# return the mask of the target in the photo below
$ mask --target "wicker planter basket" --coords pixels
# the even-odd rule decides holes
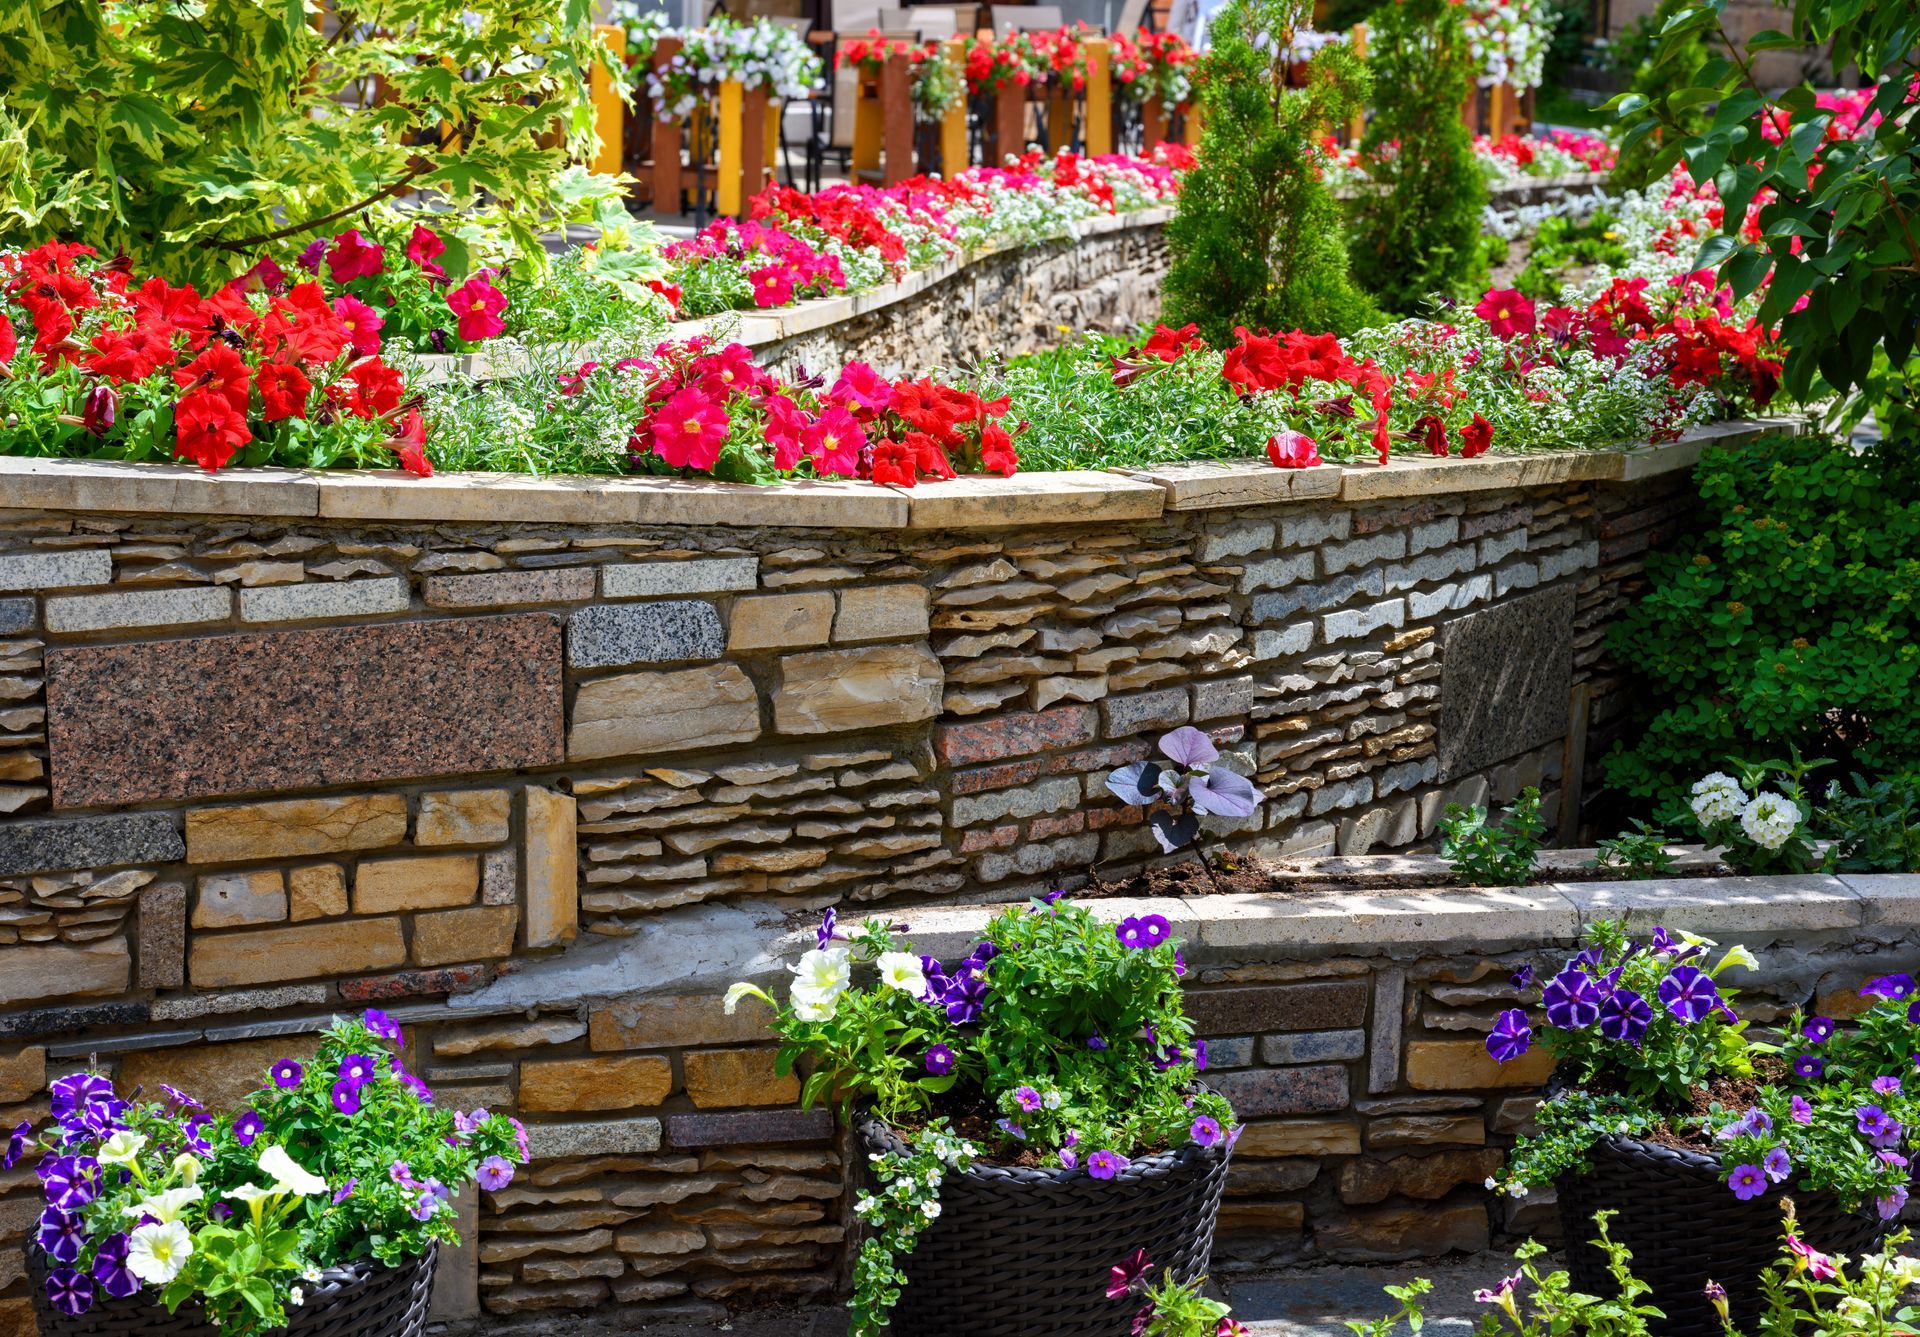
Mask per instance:
[[[1849,1213],[1828,1193],[1783,1193],[1778,1187],[1751,1202],[1737,1199],[1722,1180],[1718,1160],[1700,1152],[1680,1150],[1632,1138],[1607,1135],[1592,1147],[1592,1173],[1564,1176],[1555,1184],[1569,1270],[1575,1290],[1607,1297],[1616,1294],[1602,1253],[1588,1242],[1595,1236],[1594,1213],[1605,1208],[1617,1210],[1608,1227],[1611,1238],[1631,1250],[1633,1273],[1653,1288],[1646,1300],[1668,1316],[1649,1325],[1660,1337],[1722,1337],[1721,1322],[1702,1294],[1709,1279],[1726,1288],[1735,1325],[1751,1332],[1762,1304],[1758,1276],[1781,1256],[1781,1196],[1793,1197],[1801,1237],[1818,1250],[1851,1255],[1877,1247],[1889,1229],[1868,1205]]]
[[[1204,1149],[1192,1146],[1140,1158],[1110,1181],[1093,1180],[1085,1172],[982,1165],[946,1181],[941,1193],[942,1215],[922,1235],[903,1268],[908,1280],[891,1320],[894,1337],[947,1337],[961,1318],[970,1337],[1128,1337],[1136,1305],[1105,1298],[1109,1270],[1137,1248],[1144,1248],[1160,1278],[1164,1269],[1189,1282],[1206,1272],[1230,1156],[1224,1144]],[[882,1124],[870,1118],[857,1124],[855,1134],[865,1152],[903,1148],[897,1136]]]
[[[430,1245],[426,1253],[392,1268],[371,1260],[358,1260],[322,1273],[320,1280],[304,1287],[304,1304],[291,1311],[288,1337],[420,1337],[426,1324],[438,1245]],[[42,1337],[219,1337],[195,1303],[184,1304],[171,1316],[148,1289],[118,1301],[98,1294],[94,1306],[84,1315],[69,1316],[51,1307],[45,1295],[46,1261],[37,1248],[27,1248],[30,1294]]]

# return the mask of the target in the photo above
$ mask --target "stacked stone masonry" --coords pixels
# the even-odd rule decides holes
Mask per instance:
[[[1446,802],[1502,801],[1535,783],[1573,834],[1583,771],[1620,698],[1601,643],[1655,546],[1684,518],[1684,477],[1181,509],[1156,503],[1133,519],[890,529],[373,522],[64,510],[0,511],[0,1125],[45,1114],[45,1079],[95,1059],[127,1086],[172,1079],[214,1102],[238,1099],[274,1057],[303,1051],[331,1013],[378,1003],[408,1025],[410,1062],[451,1104],[517,1110],[532,1128],[535,1164],[477,1207],[478,1241],[449,1264],[446,1317],[619,1303],[690,1312],[830,1292],[842,1257],[849,1187],[831,1120],[802,1110],[753,1016],[725,1017],[717,993],[741,975],[778,978],[770,947],[791,916],[841,904],[1003,901],[1140,866],[1152,853],[1140,814],[1107,796],[1102,777],[1180,723],[1203,727],[1272,797],[1259,815],[1216,834],[1241,851],[1307,856],[1428,847]],[[1534,1071],[1495,1073],[1475,1057],[1505,960],[1358,943],[1336,954],[1206,946],[1195,1005],[1229,1094],[1251,1121],[1223,1230],[1226,1258],[1385,1257],[1478,1243],[1502,1224],[1476,1187],[1523,1113]],[[0,1175],[0,1334],[27,1325],[19,1238],[36,1209],[30,1169]],[[1570,936],[1551,915],[1515,938],[1517,951]]]

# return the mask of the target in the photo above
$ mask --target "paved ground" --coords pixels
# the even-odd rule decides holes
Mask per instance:
[[[1254,1276],[1226,1278],[1225,1291],[1237,1314],[1257,1337],[1349,1337],[1345,1320],[1371,1321],[1393,1308],[1380,1289],[1421,1275],[1433,1280],[1423,1333],[1439,1337],[1466,1337],[1484,1309],[1472,1299],[1472,1291],[1490,1284],[1509,1269],[1511,1260],[1503,1255],[1484,1254],[1425,1263],[1301,1268]],[[483,1337],[845,1337],[844,1312],[837,1307],[774,1311],[740,1316],[730,1323],[717,1323],[692,1309],[685,1320],[638,1324],[616,1318],[534,1316],[509,1322],[484,1323],[470,1332]]]

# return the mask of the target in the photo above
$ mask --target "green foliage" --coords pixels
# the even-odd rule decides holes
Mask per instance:
[[[1362,146],[1372,186],[1360,191],[1352,206],[1355,235],[1351,250],[1354,277],[1387,308],[1407,315],[1425,311],[1434,299],[1477,297],[1487,275],[1481,264],[1482,211],[1489,196],[1485,177],[1474,154],[1473,138],[1457,111],[1472,91],[1478,66],[1467,41],[1461,7],[1452,0],[1394,0],[1375,11],[1368,58],[1373,81],[1373,112]]]
[[[1449,804],[1440,824],[1442,835],[1441,853],[1461,879],[1474,886],[1522,886],[1530,880],[1536,855],[1544,840],[1545,824],[1540,815],[1540,791],[1532,786],[1522,791],[1503,823],[1492,823],[1488,809]]]
[[[1406,1323],[1411,1333],[1418,1334],[1424,1326],[1422,1298],[1433,1289],[1431,1281],[1424,1278],[1416,1278],[1403,1286],[1387,1285],[1382,1288],[1384,1293],[1397,1304],[1394,1311],[1370,1322],[1347,1320],[1344,1325],[1357,1337],[1392,1337],[1402,1322]]]
[[[1171,1270],[1162,1270],[1159,1280],[1143,1290],[1142,1305],[1136,1316],[1132,1330],[1139,1337],[1224,1337],[1231,1333],[1245,1333],[1244,1327],[1230,1318],[1230,1306],[1204,1295],[1206,1276],[1183,1284]]]
[[[1920,485],[1841,444],[1817,437],[1779,438],[1705,453],[1695,475],[1705,516],[1685,529],[1694,539],[1648,562],[1649,592],[1615,625],[1610,646],[1635,672],[1640,735],[1606,759],[1609,782],[1633,795],[1670,802],[1731,756],[1798,753],[1839,759],[1869,774],[1910,769],[1920,757]]]
[[[1786,30],[1768,29],[1741,41],[1723,23],[1727,0],[1681,4],[1666,23],[1645,86],[1616,100],[1630,146],[1660,134],[1659,147],[1646,167],[1649,178],[1662,175],[1683,158],[1694,179],[1715,181],[1725,208],[1721,234],[1704,242],[1695,267],[1715,267],[1738,299],[1756,291],[1772,271],[1759,316],[1779,323],[1788,348],[1783,384],[1798,399],[1818,398],[1825,386],[1845,395],[1844,421],[1872,408],[1886,434],[1911,446],[1920,434],[1920,361],[1913,358],[1920,293],[1920,174],[1916,169],[1919,127],[1908,100],[1917,32],[1912,4],[1864,4],[1857,0],[1803,0],[1779,14]],[[1807,81],[1772,99],[1753,77],[1753,60],[1761,52],[1830,46],[1835,77],[1856,66],[1876,89],[1870,111],[1854,134],[1826,136],[1834,113],[1820,108]],[[1790,116],[1791,128],[1771,143],[1761,130],[1776,105]],[[1745,239],[1748,205],[1757,198],[1769,199],[1757,212],[1760,241]],[[1702,129],[1688,117],[1711,104],[1712,120]],[[1695,65],[1696,41],[1704,36],[1712,55]]]
[[[1765,1305],[1756,1332],[1763,1337],[1792,1334],[1797,1337],[1894,1337],[1920,1327],[1920,1311],[1908,1301],[1915,1286],[1920,1284],[1920,1260],[1907,1256],[1912,1234],[1903,1227],[1890,1233],[1876,1252],[1853,1260],[1823,1255],[1799,1238],[1792,1200],[1786,1200],[1783,1242],[1779,1258],[1760,1279]],[[1729,1337],[1742,1337],[1729,1321],[1723,1299],[1715,1302]]]
[[[1580,220],[1557,215],[1544,219],[1533,236],[1528,261],[1513,285],[1524,295],[1542,301],[1557,302],[1573,268],[1603,265],[1622,269],[1634,259],[1618,238],[1616,217],[1602,209]]]
[[[1920,872],[1920,772],[1910,771],[1875,781],[1857,774],[1852,777],[1852,792],[1836,782],[1829,787],[1824,802],[1815,813],[1820,833],[1831,840],[1823,865],[1830,870],[1887,873]]]
[[[1609,65],[1626,80],[1626,94],[1651,100],[1670,90],[1670,80],[1690,78],[1710,58],[1705,36],[1696,28],[1668,36],[1664,53],[1662,32],[1669,22],[1689,7],[1693,0],[1660,0],[1653,11],[1624,28],[1609,49]],[[1652,164],[1661,147],[1675,137],[1704,132],[1712,118],[1710,109],[1703,105],[1674,107],[1672,126],[1654,129],[1642,137],[1628,137],[1621,145],[1611,180],[1617,188],[1638,188],[1655,176]]]
[[[1296,29],[1307,25],[1311,10],[1302,0],[1232,0],[1210,24],[1212,46],[1201,62],[1196,81],[1204,90],[1202,139],[1197,164],[1185,177],[1176,215],[1166,231],[1173,260],[1163,291],[1169,324],[1197,323],[1210,342],[1224,346],[1236,325],[1272,330],[1304,329],[1345,334],[1375,321],[1376,312],[1350,279],[1338,207],[1318,170],[1318,140],[1365,100],[1371,83],[1364,66],[1345,43],[1328,44],[1307,65],[1305,88],[1287,86],[1288,52]]]
[[[853,1287],[848,1302],[850,1337],[872,1337],[887,1330],[888,1317],[907,1281],[900,1259],[911,1252],[920,1232],[940,1216],[940,1191],[948,1173],[967,1173],[980,1150],[970,1140],[953,1134],[946,1119],[937,1119],[921,1130],[904,1153],[890,1150],[873,1155],[868,1164],[879,1191],[858,1197],[854,1212],[866,1232],[853,1261]]]
[[[1669,837],[1665,831],[1648,825],[1644,820],[1634,819],[1633,830],[1598,842],[1597,855],[1591,866],[1606,870],[1627,880],[1650,880],[1665,877],[1675,865],[1676,857],[1667,848]]]
[[[531,262],[540,261],[539,232],[606,195],[613,183],[567,167],[593,143],[587,66],[610,57],[593,40],[586,0],[357,0],[347,12],[301,0],[210,0],[189,6],[163,0],[69,3],[28,0],[0,10],[0,246],[34,246],[51,234],[87,242],[108,256],[129,255],[136,270],[206,285],[243,269],[263,247],[286,252],[347,226],[369,206],[413,190],[463,209],[479,204]],[[557,128],[566,143],[546,143]]]

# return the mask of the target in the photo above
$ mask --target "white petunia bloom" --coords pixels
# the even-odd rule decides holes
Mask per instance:
[[[240,1202],[251,1207],[258,1203],[277,1196],[280,1190],[253,1184],[244,1184],[228,1191],[227,1197],[234,1201]]]
[[[202,1163],[191,1154],[183,1152],[174,1159],[173,1170],[180,1175],[183,1183],[189,1186],[196,1184],[202,1170]]]
[[[1703,825],[1711,825],[1738,817],[1749,801],[1737,779],[1720,772],[1713,772],[1694,784],[1691,791],[1690,806],[1697,820]]]
[[[136,1219],[150,1215],[158,1224],[168,1224],[179,1220],[186,1207],[204,1196],[203,1190],[196,1186],[188,1186],[169,1190],[149,1197],[126,1208],[127,1215]]]
[[[923,968],[917,955],[904,952],[885,952],[878,957],[876,962],[881,983],[887,987],[916,997],[925,992],[927,984]]]
[[[771,1004],[773,1000],[759,987],[747,982],[737,982],[729,988],[724,999],[724,1012],[728,1015],[734,1015],[740,1001],[748,996],[756,997]]]
[[[796,1015],[803,1021],[822,1021],[831,1019],[837,1007],[838,997],[849,987],[851,971],[850,951],[843,947],[808,950],[792,970],[796,976],[791,996]]]
[[[100,1148],[97,1154],[98,1161],[103,1164],[132,1164],[149,1140],[145,1136],[124,1129],[113,1134]]]
[[[325,1192],[328,1186],[325,1180],[309,1172],[295,1162],[282,1146],[270,1145],[258,1157],[258,1168],[274,1178],[276,1191],[305,1196]]]
[[[1800,824],[1801,814],[1796,804],[1777,794],[1761,791],[1740,812],[1740,822],[1743,832],[1756,844],[1769,851],[1777,851],[1790,839]]]
[[[173,1281],[182,1269],[193,1251],[193,1241],[184,1224],[176,1222],[147,1225],[136,1228],[129,1238],[126,1266],[141,1281],[157,1286],[163,1286]]]

